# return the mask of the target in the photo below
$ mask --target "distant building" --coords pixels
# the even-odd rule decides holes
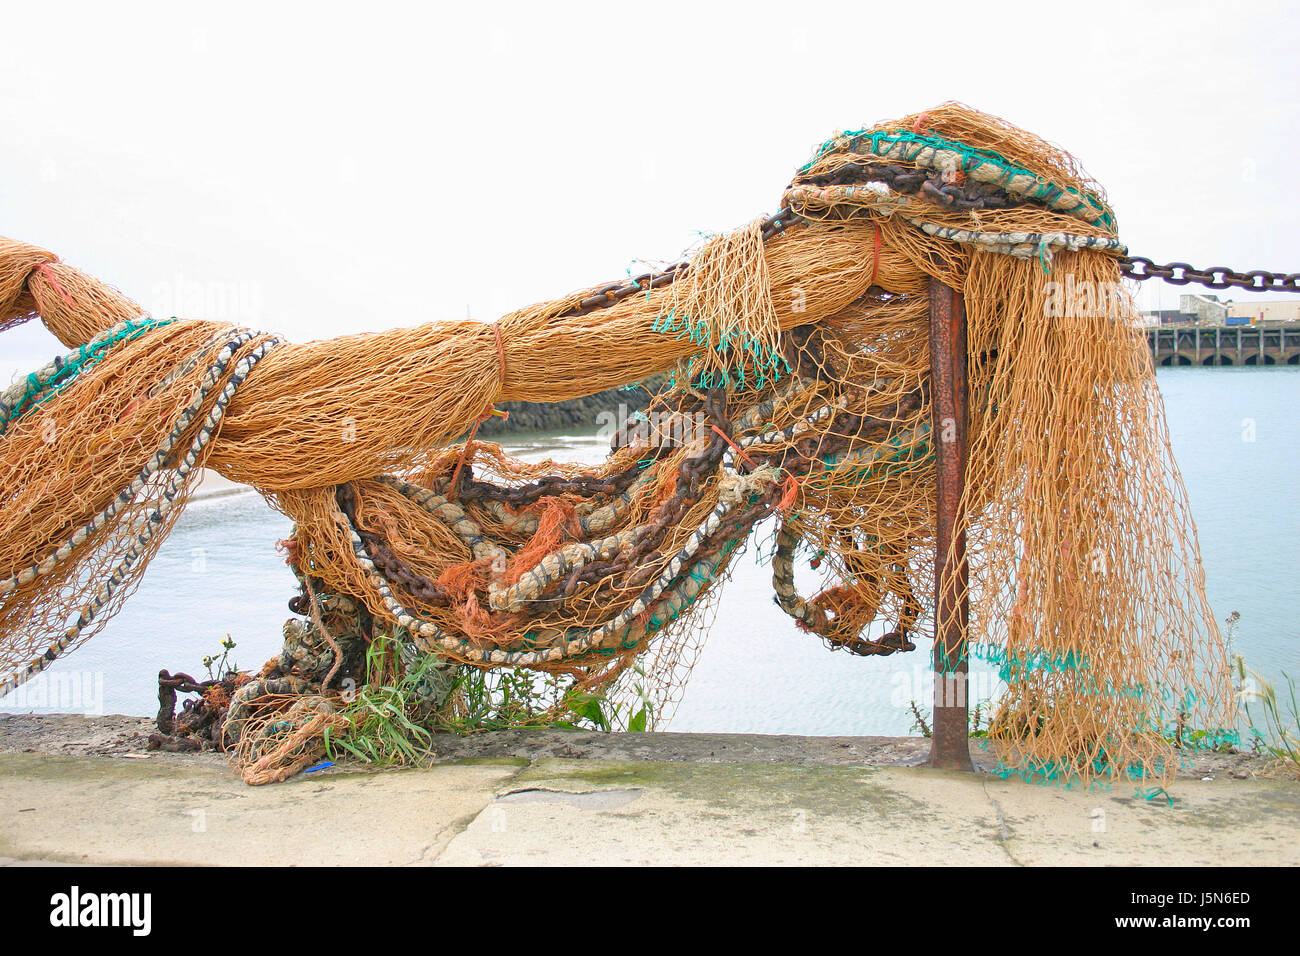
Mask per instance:
[[[1253,323],[1276,322],[1300,322],[1300,297],[1295,297],[1289,300],[1247,300],[1227,303],[1229,318],[1240,317],[1249,318]]]
[[[1239,301],[1221,299],[1215,295],[1186,294],[1180,296],[1180,312],[1193,314],[1198,322],[1213,325],[1228,324],[1229,319],[1247,319],[1252,324],[1268,322],[1300,322],[1300,296],[1287,299],[1269,300],[1244,299]]]
[[[1148,326],[1155,326],[1165,324],[1191,323],[1197,320],[1197,315],[1178,309],[1166,309],[1149,311],[1143,313],[1144,320],[1143,325]]]
[[[1228,314],[1227,305],[1215,295],[1205,294],[1182,294],[1180,298],[1180,312],[1192,314],[1196,321],[1207,324],[1223,324]]]

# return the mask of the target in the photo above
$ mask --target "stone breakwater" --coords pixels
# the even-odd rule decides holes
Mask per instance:
[[[596,429],[600,423],[597,418],[603,413],[617,413],[621,407],[628,412],[645,409],[654,395],[666,387],[667,376],[654,376],[636,385],[605,390],[588,396],[556,403],[514,402],[501,403],[498,408],[509,413],[509,419],[494,417],[482,423],[478,431],[478,436],[492,436],[516,432],[577,430],[588,431]]]

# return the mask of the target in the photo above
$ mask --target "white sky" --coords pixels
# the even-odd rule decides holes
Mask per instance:
[[[64,4],[44,2],[7,5],[5,55],[0,60],[0,233],[35,243],[119,287],[156,314],[231,319],[305,339],[467,315],[490,320],[513,308],[624,275],[636,259],[672,260],[702,232],[722,231],[775,208],[793,170],[829,135],[958,99],[1040,134],[1073,152],[1108,191],[1131,251],[1159,260],[1300,272],[1296,175],[1297,15],[1283,3],[1117,3],[996,5],[923,3],[709,4],[458,4],[456,10],[385,4]],[[36,322],[0,335],[0,379],[33,367],[62,349]],[[1176,306],[1178,289],[1144,283],[1142,306]]]

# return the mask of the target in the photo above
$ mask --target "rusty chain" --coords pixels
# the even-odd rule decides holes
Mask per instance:
[[[1220,266],[1199,270],[1187,263],[1179,262],[1160,265],[1145,257],[1126,257],[1120,260],[1122,275],[1139,281],[1154,278],[1179,286],[1196,283],[1218,290],[1236,287],[1256,291],[1300,292],[1300,273],[1288,274],[1257,270],[1242,273]]]
[[[1300,292],[1300,273],[1287,274],[1256,269],[1242,273],[1221,265],[1199,270],[1185,261],[1161,265],[1146,257],[1126,256],[1119,259],[1122,276],[1140,281],[1157,278],[1174,285],[1183,286],[1195,283],[1217,290],[1236,287],[1252,291]],[[669,265],[661,271],[648,273],[600,287],[563,314],[567,316],[583,315],[613,305],[627,297],[671,284],[688,264],[683,261]],[[987,203],[992,206],[987,196],[974,197],[952,191],[957,187],[936,185],[918,180],[920,191],[932,193],[934,200],[966,208]],[[790,209],[784,208],[762,223],[763,240],[772,238],[803,217]],[[915,192],[918,188],[909,181],[898,183],[903,192]],[[830,182],[836,182],[838,170],[820,178]],[[875,179],[889,178],[877,169]]]
[[[591,294],[583,299],[572,308],[562,313],[563,316],[578,316],[611,306],[631,295],[648,292],[671,284],[687,264],[686,260],[672,264],[659,271],[646,273],[594,289]],[[791,210],[784,208],[765,219],[760,226],[762,237],[765,241],[782,232],[798,218]]]

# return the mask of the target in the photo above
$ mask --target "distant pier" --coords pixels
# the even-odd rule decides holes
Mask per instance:
[[[1300,324],[1259,325],[1169,325],[1150,327],[1145,330],[1156,366],[1221,366],[1300,365]]]

